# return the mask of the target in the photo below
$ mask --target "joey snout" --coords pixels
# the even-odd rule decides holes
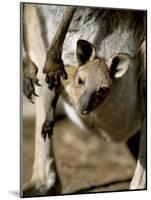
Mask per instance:
[[[93,94],[89,95],[86,93],[82,96],[81,97],[79,101],[79,110],[81,114],[87,114],[92,108],[93,103],[92,105],[93,100],[92,102],[93,98],[94,95]]]
[[[101,88],[97,91],[93,92],[84,92],[84,93],[81,97],[79,101],[79,109],[80,113],[84,115],[87,114],[92,111],[100,105],[101,105],[103,101],[104,101],[107,96],[109,92],[109,88],[107,88],[103,87],[105,88]]]

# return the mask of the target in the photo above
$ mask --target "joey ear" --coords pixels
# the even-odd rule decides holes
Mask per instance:
[[[119,53],[120,54],[116,54],[111,57],[107,62],[107,64],[110,70],[110,74],[111,78],[115,78],[116,79],[120,78],[125,74],[128,69],[130,61],[130,57],[129,54]]]
[[[79,66],[83,65],[84,64],[89,60],[93,60],[94,59],[96,55],[96,51],[94,46],[92,44],[85,40],[78,40],[77,43],[76,53],[77,59]]]

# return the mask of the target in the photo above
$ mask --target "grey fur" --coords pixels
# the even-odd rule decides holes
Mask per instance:
[[[90,8],[78,7],[70,26],[64,42],[62,57],[65,65],[76,66],[78,65],[75,54],[76,50],[76,44],[79,39],[83,39],[88,41],[94,45],[96,49],[96,57],[103,60],[104,62],[109,60],[112,55],[120,53],[129,54],[131,61],[127,73],[119,80],[113,80],[113,89],[104,103],[103,107],[99,107],[93,112],[87,116],[84,117],[80,116],[86,126],[93,124],[97,130],[103,129],[110,134],[114,140],[118,141],[125,140],[139,130],[142,129],[142,136],[145,130],[143,127],[145,122],[145,109],[144,105],[145,99],[145,76],[144,76],[146,67],[142,60],[144,59],[145,47],[143,51],[141,47],[144,40],[145,42],[146,28],[146,11],[132,11],[97,8]],[[46,49],[49,48],[58,27],[63,14],[64,7],[60,6],[54,6],[38,5],[37,7],[33,5],[29,13],[30,6],[27,4],[27,9],[24,15],[28,14],[25,18],[26,34],[27,50],[29,53],[30,57],[36,64],[39,70],[38,78],[43,82],[43,88],[35,88],[40,97],[36,99],[36,138],[35,159],[32,178],[32,186],[41,194],[46,194],[49,189],[54,186],[55,182],[56,169],[52,168],[53,155],[48,153],[52,143],[46,139],[46,144],[40,137],[41,128],[45,118],[46,112],[48,108],[50,96],[50,92],[47,88],[44,75],[42,74],[46,53]],[[143,164],[138,163],[137,173],[135,175],[131,187],[134,189],[146,187],[145,169]],[[66,93],[72,104],[76,101],[77,96],[73,97],[72,93],[68,91],[74,90],[71,83],[75,80],[72,78],[65,87]],[[143,151],[144,144],[140,147],[141,155],[145,155]],[[35,20],[36,23],[37,33],[34,28]],[[138,174],[144,179],[137,179]],[[51,170],[46,170],[46,166],[50,169]],[[31,194],[34,190],[30,190]],[[95,71],[91,74],[94,75]],[[30,15],[30,21],[28,18]]]

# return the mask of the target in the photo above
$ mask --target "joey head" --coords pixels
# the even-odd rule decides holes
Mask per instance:
[[[86,114],[92,111],[99,106],[103,104],[103,103],[107,98],[108,97],[113,86],[113,81],[120,78],[125,74],[128,69],[130,58],[128,54],[119,53],[119,54],[114,55],[108,60],[107,60],[103,58],[97,58],[96,53],[96,51],[93,45],[88,42],[84,40],[79,40],[77,43],[77,58],[79,66],[75,73],[75,76],[72,85],[71,90],[72,90],[71,94],[73,97],[76,106],[78,110],[82,114]]]

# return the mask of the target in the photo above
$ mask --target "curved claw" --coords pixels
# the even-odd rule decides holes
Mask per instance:
[[[42,86],[39,82],[39,80],[37,78],[36,81],[33,82],[38,86]]]
[[[28,98],[31,103],[34,104],[34,102],[32,98]]]
[[[42,129],[42,133],[41,131],[42,135],[42,136],[44,139],[45,141],[47,134],[49,139],[50,139],[50,138],[53,133],[54,121],[49,122],[47,121],[43,124]]]
[[[45,79],[47,84],[48,84],[49,89],[52,90],[53,90],[54,86],[54,82],[55,80],[54,75],[48,75],[47,73],[46,78],[47,79]]]
[[[33,98],[32,97],[33,95],[37,97],[40,97],[36,94],[33,81],[31,78],[24,78],[23,81],[23,91],[26,97],[28,98],[30,102],[34,104]]]

